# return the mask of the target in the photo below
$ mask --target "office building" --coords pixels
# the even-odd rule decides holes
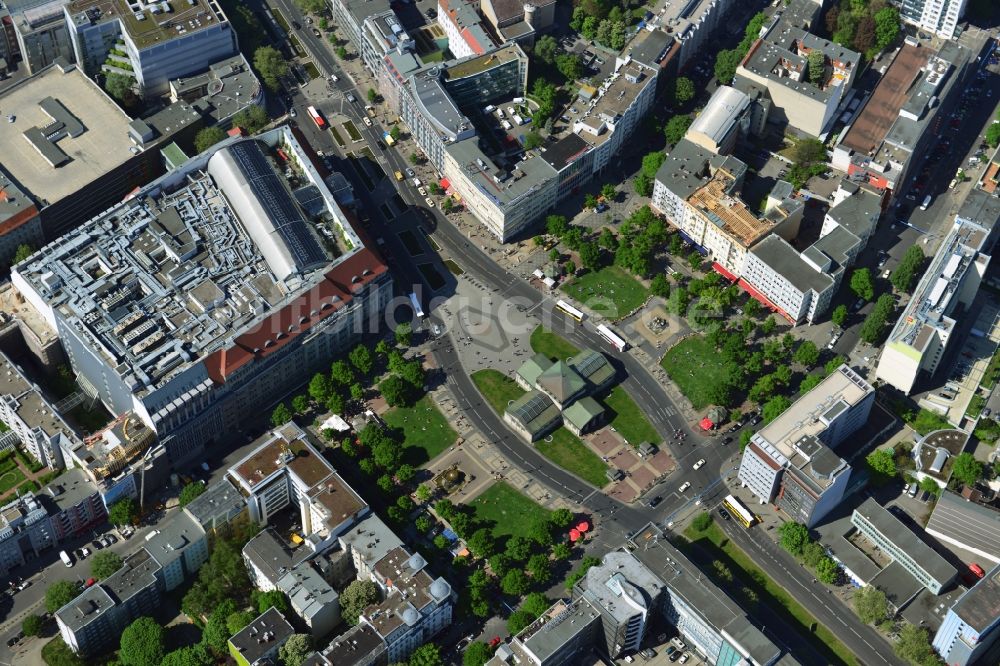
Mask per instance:
[[[881,198],[874,193],[860,188],[854,183],[847,183],[846,187],[854,191],[838,201],[835,194],[835,203],[827,214],[818,240],[801,252],[797,250],[786,240],[776,235],[769,236],[753,247],[747,256],[740,283],[749,293],[793,324],[814,322],[826,313],[848,269],[852,266],[873,232],[881,211]]]
[[[942,542],[947,543],[979,557],[984,568],[1000,564],[1000,510],[993,504],[981,503],[944,489],[940,495],[925,526],[926,532]]]
[[[230,638],[228,642],[230,654],[239,666],[269,666],[279,662],[278,655],[279,648],[295,633],[294,629],[277,609],[273,606],[256,618],[242,630]]]
[[[322,550],[369,511],[368,505],[344,482],[332,467],[308,441],[307,434],[292,421],[258,438],[260,445],[229,469],[228,476],[246,498],[251,520],[266,527],[274,514],[289,506],[298,512],[303,538],[312,542],[314,550]]]
[[[134,78],[137,89],[141,95],[159,94],[167,91],[169,80],[206,71],[210,64],[237,54],[238,50],[236,34],[219,6],[207,0],[179,2],[144,2],[130,3],[123,0],[72,0],[64,8],[66,21],[73,44],[76,61],[90,76],[101,72],[118,74]]]
[[[906,570],[912,577],[934,594],[940,594],[957,576],[957,570],[916,535],[894,515],[869,497],[852,514],[851,523],[859,533]]]
[[[14,122],[0,122],[0,145],[5,146],[0,158],[0,256],[9,262],[18,244],[25,243],[37,248],[118,202],[137,186],[147,183],[162,171],[157,153],[140,151],[129,138],[130,119],[106,93],[77,67],[60,60],[0,91],[0,110]]]
[[[0,508],[0,576],[6,577],[11,570],[38,556],[41,552],[56,545],[58,540],[52,527],[48,509],[43,506],[40,500],[29,492],[10,501]]]
[[[976,65],[971,49],[954,42],[946,42],[937,51],[925,44],[908,37],[896,53],[872,93],[846,129],[833,151],[832,165],[859,182],[866,182],[875,188],[905,194],[901,189],[911,176],[914,164],[919,164],[940,138],[938,128],[952,113]]]
[[[842,365],[818,385],[801,397],[778,417],[755,433],[743,453],[738,474],[740,484],[751,491],[763,504],[772,501],[792,519],[811,527],[843,500],[851,474],[851,466],[834,450],[853,433],[866,423],[875,397],[874,388],[846,365]],[[864,447],[854,446],[855,451]]]
[[[115,414],[134,412],[155,433],[175,465],[196,459],[217,442],[239,439],[245,413],[267,409],[275,399],[307,380],[315,369],[352,345],[385,308],[393,291],[388,271],[377,255],[363,245],[290,128],[282,127],[255,138],[232,137],[136,192],[133,196],[43,249],[12,272],[13,285],[59,336],[79,384]],[[292,188],[321,204],[318,215],[308,213],[292,195]],[[337,229],[332,238],[320,236],[315,223]],[[294,184],[283,179],[284,171],[294,174]]]
[[[978,189],[971,189],[956,215],[955,220],[895,324],[881,353],[876,371],[876,377],[906,394],[911,393],[920,378],[934,376],[957,324],[953,315],[962,313],[972,304],[990,263],[990,255],[996,238],[994,229],[1000,217],[1000,200]]]
[[[53,469],[64,467],[64,451],[79,445],[78,436],[44,395],[39,387],[29,380],[19,367],[4,354],[0,353],[0,420],[10,429],[0,436],[0,449],[8,449],[19,445],[38,462]]]
[[[893,4],[899,8],[900,18],[905,22],[932,33],[944,39],[953,39],[956,35],[959,22],[964,13],[967,0],[894,0]]]
[[[70,63],[74,60],[73,45],[67,29],[63,8],[68,0],[49,0],[51,1],[16,2],[8,6],[10,13],[10,20],[17,42],[17,48],[21,61],[31,75],[61,58]]]
[[[242,518],[249,518],[246,500],[229,479],[224,477],[207,487],[205,491],[194,500],[185,506],[185,511],[209,533],[219,530]]]
[[[732,156],[717,155],[690,140],[682,139],[661,166],[655,179],[651,203],[682,235],[712,262],[713,268],[729,279],[736,281],[743,275],[749,249],[773,233],[792,239],[797,234],[804,208],[802,202],[792,198],[791,189],[778,182],[763,215],[759,216],[739,197],[746,172],[746,164]]]
[[[437,23],[444,31],[448,39],[448,49],[455,58],[461,59],[467,57],[483,55],[496,46],[490,34],[483,24],[483,20],[479,15],[474,6],[464,0],[438,0],[437,9]]]
[[[825,135],[836,116],[837,111],[853,85],[861,60],[861,56],[847,48],[816,36],[801,28],[778,19],[753,46],[737,68],[736,78],[766,90],[773,104],[771,115],[773,121],[784,123],[804,133],[815,136]],[[808,55],[820,51],[824,58],[823,70],[815,75],[809,68]]]
[[[992,568],[986,575],[967,591],[949,608],[943,623],[935,634],[932,644],[934,648],[949,666],[972,666],[995,643],[1000,633],[1000,564]]]
[[[175,104],[182,101],[191,104],[214,124],[227,126],[233,116],[253,105],[260,106],[264,104],[264,89],[242,53],[210,64],[206,72],[172,79],[168,82],[170,102]]]

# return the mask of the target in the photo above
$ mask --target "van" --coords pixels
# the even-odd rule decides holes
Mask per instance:
[[[932,200],[932,196],[927,194],[923,200],[920,206],[920,210],[927,210]]]
[[[918,486],[917,482],[912,482],[909,487],[907,493],[911,498],[916,497]]]
[[[73,567],[73,561],[65,550],[59,552],[60,558],[66,567]]]
[[[492,113],[497,108],[493,105],[489,105],[485,107],[484,112],[487,114]]]

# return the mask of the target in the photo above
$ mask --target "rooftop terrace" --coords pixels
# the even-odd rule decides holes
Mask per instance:
[[[67,12],[78,26],[118,20],[138,48],[144,49],[189,33],[204,29],[227,20],[218,5],[210,0],[176,0],[149,2],[145,0],[74,0],[67,6]]]

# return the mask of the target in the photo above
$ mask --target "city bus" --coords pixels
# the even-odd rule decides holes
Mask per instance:
[[[411,292],[409,296],[414,311],[415,317],[422,319],[425,315],[420,304],[419,298],[417,296],[415,292]]]
[[[324,119],[314,106],[308,106],[307,111],[310,116],[319,129],[326,129],[326,122]]]
[[[723,500],[723,504],[732,517],[742,524],[745,528],[749,528],[758,522],[758,517],[740,500],[733,495],[729,495]]]
[[[628,346],[627,342],[606,325],[602,324],[597,327],[598,333],[610,344],[620,352],[624,352]]]
[[[578,322],[582,322],[585,317],[584,313],[566,302],[562,300],[557,300],[555,306],[559,310],[560,310]]]

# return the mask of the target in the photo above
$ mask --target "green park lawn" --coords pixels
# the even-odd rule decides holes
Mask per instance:
[[[564,360],[577,354],[579,350],[563,338],[540,325],[535,328],[530,337],[530,343],[531,347],[534,352],[543,354],[552,359]]]
[[[518,386],[516,382],[499,371],[487,369],[474,372],[471,377],[476,386],[495,411],[502,416],[509,402],[520,398],[525,392]]]
[[[396,407],[384,414],[384,419],[390,426],[404,430],[404,451],[403,462],[415,467],[424,465],[435,458],[456,441],[458,435],[449,425],[444,417],[429,397],[425,395],[411,407]]]
[[[660,444],[660,438],[657,432],[649,422],[638,406],[621,386],[616,386],[602,401],[609,411],[610,424],[634,447],[645,441],[655,444]]]
[[[562,286],[562,290],[576,300],[595,312],[599,312],[609,319],[614,320],[624,316],[644,303],[650,293],[642,284],[619,267],[612,265],[597,271],[592,271],[573,279]]]
[[[684,532],[685,536],[698,546],[710,557],[726,565],[733,577],[746,585],[745,589],[753,591],[760,602],[766,604],[783,616],[789,624],[798,625],[802,634],[814,636],[819,641],[818,648],[826,654],[829,663],[857,666],[858,662],[848,648],[831,631],[821,624],[776,581],[767,576],[742,549],[728,539],[714,520],[703,533],[690,526]],[[718,584],[726,586],[726,581],[722,580],[710,569],[706,569],[706,574]],[[744,605],[753,605],[744,598]],[[690,545],[682,549],[690,551]]]
[[[703,409],[711,404],[711,388],[724,380],[726,376],[723,358],[711,344],[701,335],[695,335],[684,339],[666,352],[661,362],[663,368],[688,399],[695,409]]]
[[[17,465],[12,456],[0,464],[0,494],[5,493],[25,481],[26,478]]]
[[[572,473],[598,488],[602,487],[608,483],[606,473],[608,466],[598,455],[589,449],[575,436],[564,427],[560,427],[549,436],[534,443],[536,448],[548,459],[555,464]],[[551,437],[552,441],[546,441]]]
[[[475,512],[476,519],[493,525],[494,536],[528,536],[535,525],[542,524],[549,516],[551,512],[516,490],[505,482],[500,481],[494,484],[468,504]]]

